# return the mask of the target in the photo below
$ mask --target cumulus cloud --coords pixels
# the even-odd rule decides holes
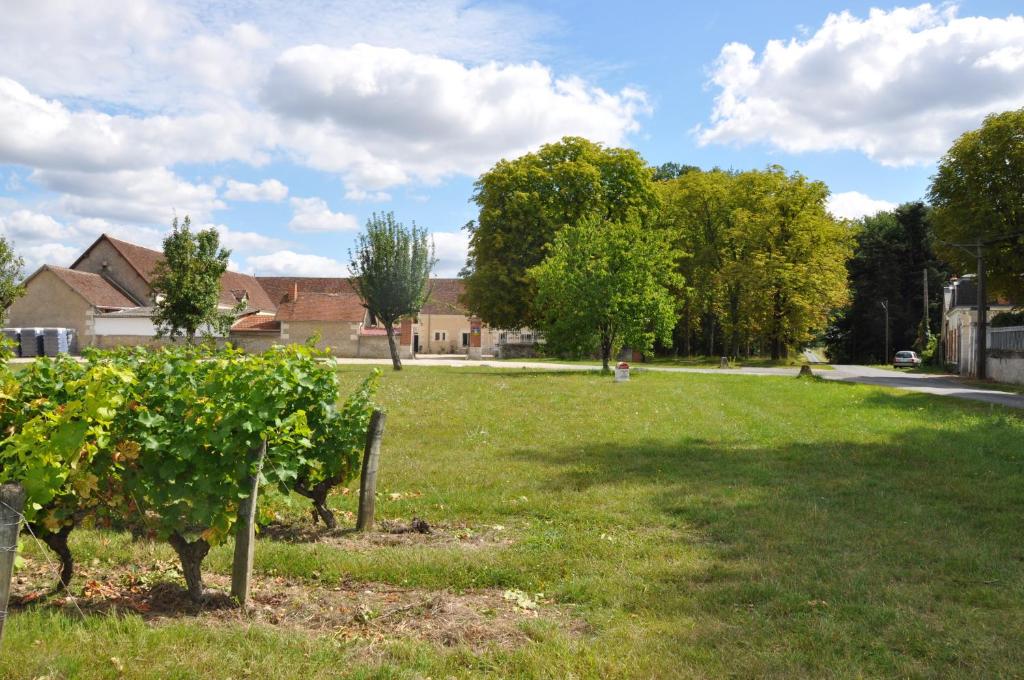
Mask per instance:
[[[888,201],[872,198],[860,192],[854,191],[833,194],[828,198],[826,206],[827,210],[834,216],[841,219],[856,219],[869,215],[873,215],[879,212],[892,210],[896,208],[897,204]]]
[[[465,265],[468,252],[468,246],[469,234],[463,230],[456,232],[433,232],[431,236],[433,240],[437,262],[433,274],[442,277],[454,277]]]
[[[33,181],[50,190],[63,193],[58,202],[61,210],[72,215],[147,224],[169,224],[174,215],[189,215],[196,223],[206,220],[213,211],[224,207],[224,203],[217,198],[216,188],[209,184],[188,182],[165,168],[151,168],[142,170],[123,170],[111,172],[36,170],[30,175]]]
[[[763,142],[788,152],[855,149],[884,164],[896,166],[934,162],[960,133],[977,126],[988,112],[1024,107],[1024,17],[1011,15],[1005,18],[959,17],[955,6],[924,5],[887,11],[872,9],[864,19],[847,12],[829,15],[822,26],[808,37],[769,41],[760,56],[747,44],[731,43],[723,47],[711,73],[711,85],[718,89],[710,124],[695,129],[700,144],[720,143],[743,144]]]
[[[290,230],[298,232],[330,232],[349,231],[358,229],[358,222],[353,215],[337,212],[332,212],[324,200],[317,197],[302,198],[297,197],[290,200],[294,211],[288,226]]]
[[[321,169],[340,172],[359,190],[377,190],[416,179],[431,182],[453,173],[475,174],[503,156],[514,155],[569,133],[616,145],[639,128],[638,117],[649,109],[644,93],[631,87],[612,94],[574,77],[559,78],[540,63],[468,66],[457,61],[401,49],[359,44],[345,49],[310,44],[289,49],[278,58],[261,94],[266,107],[280,115],[284,140],[305,163]]]
[[[281,250],[268,254],[249,257],[246,261],[247,271],[263,276],[277,275],[282,276],[290,275],[313,276],[347,276],[347,267],[339,261],[322,256],[297,253],[290,250]]]
[[[268,179],[258,184],[241,182],[234,180],[227,180],[224,197],[229,200],[252,202],[281,202],[288,196],[288,187],[276,179]]]

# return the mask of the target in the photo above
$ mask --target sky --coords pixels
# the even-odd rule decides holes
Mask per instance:
[[[393,211],[399,220],[429,229],[435,242],[438,276],[453,276],[464,263],[467,234],[461,227],[477,215],[471,200],[474,179],[502,158],[513,158],[569,134],[636,149],[653,165],[669,162],[742,170],[776,164],[829,185],[832,214],[849,219],[924,197],[937,161],[957,136],[978,126],[986,114],[1024,107],[1024,5],[1017,0],[966,0],[958,3],[914,4],[808,1],[539,2],[252,0],[216,2],[150,0],[0,1],[0,234],[13,242],[29,273],[44,263],[67,266],[102,232],[158,249],[175,216],[218,229],[231,254],[231,269],[262,275],[344,276],[354,237],[373,213]]]

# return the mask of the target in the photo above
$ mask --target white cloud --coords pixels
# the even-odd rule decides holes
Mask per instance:
[[[288,225],[289,230],[300,232],[328,232],[349,231],[358,229],[358,223],[355,217],[349,214],[332,212],[324,200],[317,197],[302,198],[297,197],[290,199],[293,207],[293,216]]]
[[[643,92],[629,87],[612,94],[574,77],[559,78],[540,63],[501,65],[493,62],[471,67],[453,60],[401,49],[359,44],[345,49],[310,44],[287,50],[277,59],[261,96],[266,106],[280,115],[281,136],[301,161],[318,169],[340,172],[357,191],[377,190],[414,180],[433,182],[453,173],[475,174],[502,157],[516,155],[571,133],[611,144],[621,144],[626,135],[639,129],[638,116],[650,110]]]
[[[879,212],[892,210],[896,208],[897,204],[885,200],[873,199],[865,194],[855,191],[831,194],[827,201],[826,208],[834,216],[841,219],[856,219],[869,215],[873,215]]]
[[[255,232],[234,230],[223,224],[205,224],[204,228],[215,228],[218,232],[222,245],[231,250],[233,254],[240,252],[265,252],[283,248],[289,245],[286,241]]]
[[[465,266],[468,249],[469,234],[463,230],[456,232],[433,232],[431,236],[433,240],[437,262],[433,274],[442,277],[454,277]]]
[[[896,166],[934,162],[960,133],[977,126],[987,113],[1024,107],[1024,17],[1011,15],[1005,18],[957,17],[955,6],[924,5],[887,11],[872,9],[865,20],[846,12],[829,15],[822,26],[807,39],[770,40],[759,57],[750,46],[734,42],[723,47],[711,75],[711,84],[718,89],[710,125],[695,129],[700,144],[764,142],[788,152],[855,149],[884,164]]]
[[[233,180],[228,180],[224,197],[229,200],[252,202],[281,202],[288,196],[288,187],[276,179],[269,179],[257,184],[240,182]]]
[[[169,224],[174,215],[188,215],[197,223],[207,220],[213,211],[224,207],[224,203],[217,198],[216,188],[209,184],[195,184],[184,180],[165,168],[152,168],[141,170],[122,170],[111,172],[36,170],[30,175],[33,181],[50,190],[63,193],[59,203],[61,211],[72,215],[146,224]]]
[[[322,256],[296,253],[290,250],[281,250],[269,254],[249,257],[246,261],[247,271],[263,276],[278,275],[325,276],[347,276],[347,267],[339,261]]]

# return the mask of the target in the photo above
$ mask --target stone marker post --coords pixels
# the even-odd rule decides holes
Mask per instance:
[[[254,559],[255,529],[259,479],[267,449],[266,440],[251,451],[255,464],[255,472],[248,480],[249,496],[240,501],[237,516],[232,574],[231,594],[243,609],[247,607],[251,589],[251,579]]]
[[[0,643],[2,643],[3,632],[6,621],[12,574],[25,499],[25,492],[21,485],[8,483],[0,486]]]
[[[359,505],[357,523],[356,527],[357,531],[371,531],[374,525],[376,484],[381,442],[385,424],[386,416],[381,410],[375,409],[372,414],[368,429],[361,475]]]

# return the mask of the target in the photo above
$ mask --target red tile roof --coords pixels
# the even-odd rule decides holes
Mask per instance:
[[[297,284],[300,294],[304,292],[341,295],[354,293],[350,280],[343,277],[271,277],[257,276],[256,279],[267,293],[270,299],[276,304],[283,302],[290,298]]]
[[[54,274],[91,304],[98,308],[109,309],[124,309],[136,307],[136,303],[98,274],[77,271],[70,269],[49,265],[43,265],[30,279],[35,277],[40,271],[47,270]]]
[[[278,304],[276,319],[283,321],[337,321],[355,323],[363,322],[366,311],[360,298],[353,292],[345,294],[336,294],[309,292],[300,291],[298,300],[291,300]]]
[[[429,281],[428,288],[428,296],[427,300],[421,309],[422,314],[469,315],[468,311],[460,299],[465,290],[463,279],[450,279],[436,278]]]
[[[231,333],[240,332],[269,332],[280,333],[281,323],[274,317],[266,315],[248,314],[238,318],[233,324],[231,328]]]
[[[235,307],[243,293],[248,297],[248,308],[275,312],[276,306],[254,276],[228,271],[221,277],[221,292],[219,302],[223,305]],[[103,234],[97,240],[71,267],[74,268],[96,244],[105,239],[129,264],[147,284],[151,284],[158,264],[163,260],[163,254],[158,251],[134,244]]]

